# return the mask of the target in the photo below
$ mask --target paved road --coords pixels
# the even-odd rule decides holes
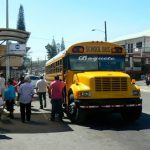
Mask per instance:
[[[67,118],[62,122],[52,122],[48,120],[50,111],[51,109],[50,102],[46,109],[43,110],[39,109],[39,103],[36,98],[32,105],[32,119],[30,123],[23,124],[20,120],[19,107],[15,107],[15,119],[13,120],[4,117],[0,124],[0,150],[35,150],[46,150],[50,149],[61,150],[84,150],[82,149],[91,150],[124,150],[150,150],[150,141],[149,143],[150,135],[150,103],[149,99],[150,95],[150,86],[145,86],[144,81],[141,81],[136,83],[141,87],[143,102],[143,113],[140,119],[136,122],[132,124],[127,123],[123,121],[120,115],[116,114],[107,117],[103,116],[91,116],[86,124],[82,125],[71,124]]]
[[[142,81],[137,81],[137,85],[139,85],[141,89],[141,91],[146,92],[150,92],[150,85],[148,86],[146,85],[145,80],[140,80]]]

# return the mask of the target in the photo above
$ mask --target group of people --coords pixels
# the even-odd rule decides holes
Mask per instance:
[[[14,79],[8,79],[8,81],[6,82],[3,74],[0,74],[0,98],[2,98],[5,102],[6,108],[9,113],[8,118],[9,116],[12,120],[14,117],[14,108],[15,100],[18,101],[19,101],[20,107],[21,120],[24,124],[25,121],[30,121],[31,117],[31,105],[33,98],[34,94],[34,88],[32,84],[31,85],[31,80],[29,76],[23,77],[21,77],[19,82],[17,83],[12,80]],[[40,80],[38,80],[35,87],[39,98],[40,105],[40,109],[43,109],[44,106],[44,109],[47,105],[46,100],[46,95],[47,91],[50,99],[51,99],[52,109],[50,119],[52,121],[56,120],[55,119],[55,115],[57,114],[59,115],[59,119],[62,120],[63,114],[62,106],[63,98],[63,92],[65,88],[65,82],[61,81],[59,78],[59,76],[55,76],[55,80],[53,81],[48,85],[42,75],[40,78]],[[17,91],[17,95],[16,93]]]
[[[31,115],[31,104],[32,98],[34,94],[34,89],[31,83],[30,82],[30,78],[28,77],[21,77],[19,82],[18,83],[12,78],[8,79],[8,81],[6,82],[3,74],[1,74],[0,77],[0,89],[1,97],[5,102],[4,107],[6,106],[7,111],[9,112],[8,117],[10,117],[12,120],[14,117],[14,105],[17,100],[20,102],[20,106],[21,118],[22,122],[25,122],[25,115],[27,121],[30,121]]]

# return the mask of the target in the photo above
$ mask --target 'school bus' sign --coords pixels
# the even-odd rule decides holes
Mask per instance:
[[[123,48],[119,46],[109,45],[100,45],[102,46],[98,45],[100,46],[95,45],[89,46],[84,46],[80,45],[82,46],[76,46],[72,47],[72,52],[75,53],[108,53],[106,54],[113,53],[121,53],[119,54],[124,53],[123,50]]]
[[[85,48],[85,52],[111,52],[111,47],[107,46],[100,46],[102,47],[98,46],[91,46],[93,47],[89,46],[86,46]]]

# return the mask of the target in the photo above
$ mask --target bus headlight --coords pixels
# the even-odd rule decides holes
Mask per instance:
[[[78,96],[81,97],[87,97],[91,96],[91,92],[89,91],[80,91],[79,93],[78,91]]]
[[[132,93],[133,96],[139,96],[140,95],[140,91],[136,90],[133,90]]]

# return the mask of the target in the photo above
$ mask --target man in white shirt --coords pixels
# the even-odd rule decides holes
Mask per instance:
[[[46,83],[45,78],[44,80],[42,75],[40,78],[41,79],[37,81],[36,85],[36,89],[39,97],[40,103],[40,108],[43,109],[43,99],[44,101],[44,107],[46,107],[46,96],[47,82]]]

